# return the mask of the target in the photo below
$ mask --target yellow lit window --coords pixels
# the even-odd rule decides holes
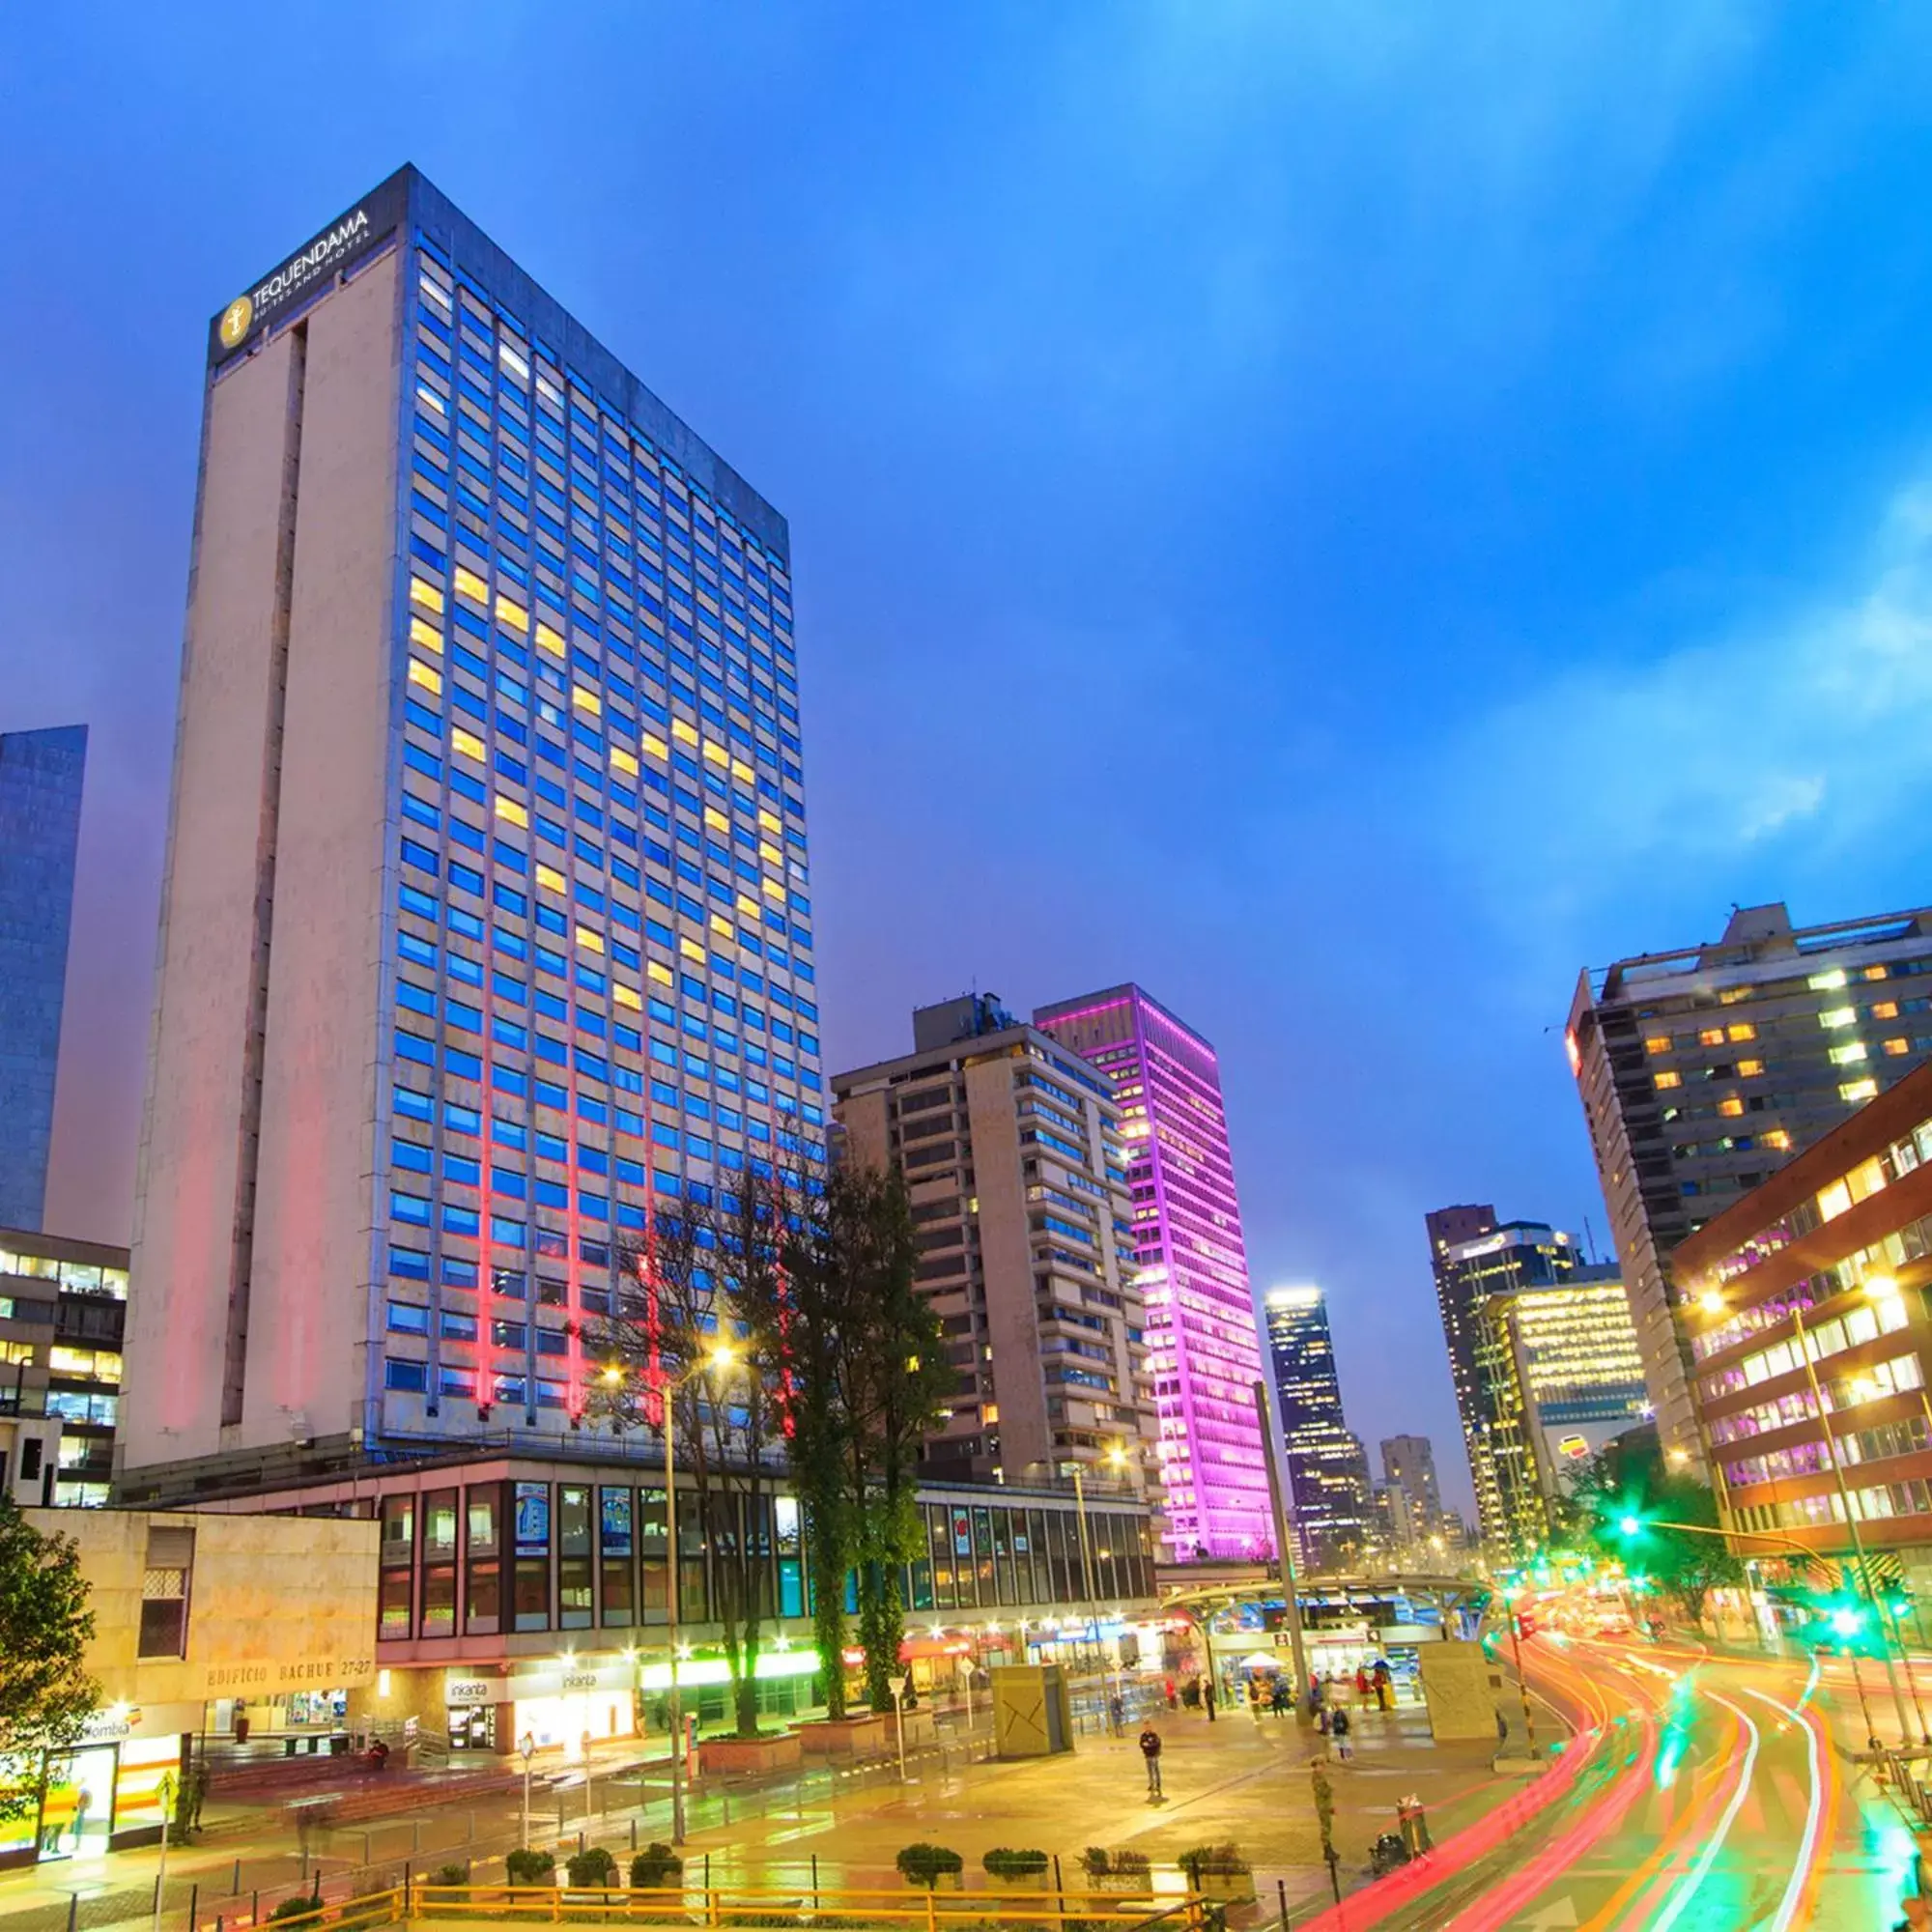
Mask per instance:
[[[1888,1055],[1896,1057],[1906,1055],[1909,1051],[1909,1042],[1904,1037],[1894,1037],[1884,1039],[1883,1050]]]
[[[680,718],[674,718],[670,725],[672,736],[683,742],[696,745],[699,742],[699,735],[694,725]]]
[[[1645,1041],[1646,1051],[1654,1056],[1669,1052],[1672,1046],[1672,1038],[1668,1035],[1647,1037]],[[761,845],[760,855],[775,863],[780,862],[781,854],[774,848]]]
[[[525,608],[499,592],[496,601],[496,614],[497,621],[514,630],[525,633],[528,627],[528,613]]]
[[[485,758],[485,748],[482,742],[469,732],[460,727],[453,727],[451,734],[451,744],[453,750],[480,762]]]
[[[641,1009],[641,996],[639,991],[620,982],[615,982],[611,989],[614,1002],[631,1009],[638,1010]]]
[[[1729,1024],[1725,1030],[1726,1038],[1732,1042],[1747,1041],[1756,1038],[1756,1030],[1754,1024],[1747,1022]]]
[[[681,937],[679,943],[680,953],[684,956],[701,962],[705,957],[704,949],[699,943],[688,937]]]
[[[1899,1009],[1895,1001],[1874,1002],[1870,1009],[1871,1017],[1881,1019],[1889,1019],[1897,1017]]]
[[[1857,1014],[1854,1008],[1847,1006],[1820,1011],[1819,1020],[1820,1026],[1828,1030],[1843,1028],[1854,1023]]]
[[[1858,1103],[1871,1098],[1877,1094],[1877,1082],[1870,1077],[1841,1084],[1839,1091],[1842,1099],[1850,1103]]]
[[[657,960],[653,959],[647,962],[648,977],[655,981],[667,985],[673,985],[675,977],[669,968]]]
[[[1843,987],[1847,982],[1847,975],[1843,968],[1827,970],[1811,976],[1807,979],[1807,987],[1812,990],[1834,990]]]
[[[728,941],[735,937],[734,929],[729,921],[718,914],[713,913],[709,921],[709,927],[718,936]]]
[[[412,576],[411,582],[411,603],[439,615],[444,609],[444,596],[440,588],[420,578]]]
[[[426,664],[412,658],[409,665],[409,676],[410,682],[433,694],[440,695],[442,687],[442,681],[440,673]]]
[[[581,948],[601,953],[606,951],[606,944],[602,935],[590,928],[579,924],[576,928],[576,941]]]
[[[1881,980],[1888,977],[1889,969],[1886,965],[1880,964],[1866,967],[1862,973],[1862,978],[1867,980]]]
[[[709,761],[722,767],[728,767],[729,761],[728,754],[724,747],[714,741],[706,741],[702,748],[704,757]]]
[[[774,900],[782,901],[784,897],[783,888],[773,880],[762,880],[762,889],[766,896]],[[1666,1077],[1674,1083],[1675,1075],[1666,1076],[1659,1075],[1659,1085],[1664,1084]]]
[[[1700,1030],[1699,1037],[1699,1043],[1706,1046],[1720,1045],[1724,1042],[1725,1035],[1722,1027]]]
[[[1792,1144],[1790,1133],[1782,1128],[1774,1128],[1764,1133],[1760,1138],[1763,1146],[1776,1150],[1788,1150]]]
[[[1740,1117],[1746,1110],[1742,1099],[1733,1095],[1722,1098],[1719,1104],[1719,1113],[1725,1117]]]
[[[654,734],[647,731],[640,735],[641,750],[647,754],[662,761],[668,757],[668,748],[663,740]]]
[[[495,810],[497,816],[512,824],[522,827],[527,827],[529,821],[527,809],[517,801],[498,794],[495,800]]]
[[[567,655],[564,639],[561,635],[540,619],[535,626],[535,642],[542,648],[561,659]]]
[[[639,765],[636,756],[624,748],[614,745],[611,752],[610,763],[612,770],[629,777],[636,777],[639,771]]]
[[[783,863],[782,854],[779,848],[768,841],[761,841],[758,847],[758,856],[763,863],[776,867],[781,867]],[[1667,1038],[1663,1045],[1667,1049],[1668,1043]]]
[[[775,835],[782,833],[782,821],[777,814],[762,807],[758,812],[758,822],[760,827]]]
[[[754,768],[741,759],[734,757],[730,760],[730,769],[733,777],[748,786],[755,782]]]
[[[410,631],[410,639],[412,643],[440,656],[443,649],[443,640],[440,631],[420,617],[412,617]]]
[[[12,1341],[0,1341],[0,1366],[11,1367],[34,1364],[35,1347],[32,1343]]]
[[[729,834],[729,821],[726,815],[713,807],[707,805],[703,811],[703,821],[707,828],[715,831],[722,835]]]
[[[737,910],[748,917],[754,919],[759,916],[760,910],[758,902],[748,895],[741,892],[737,895],[736,904]]]
[[[454,572],[454,585],[457,592],[488,607],[488,587],[483,579],[466,568],[459,565]]]
[[[579,684],[573,686],[572,699],[574,707],[591,716],[601,715],[603,708],[601,698],[587,687]]]
[[[563,875],[554,868],[540,862],[535,868],[537,884],[551,891],[560,894],[566,891],[566,882]]]
[[[1735,1064],[1739,1077],[1753,1077],[1763,1074],[1764,1063],[1757,1059],[1742,1059]]]
[[[1681,1076],[1675,1070],[1662,1070],[1654,1075],[1654,1084],[1659,1090],[1673,1089],[1681,1086]]]

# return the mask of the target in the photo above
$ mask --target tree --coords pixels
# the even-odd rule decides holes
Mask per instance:
[[[1719,1528],[1715,1498],[1709,1487],[1688,1475],[1669,1470],[1652,1435],[1632,1442],[1612,1441],[1586,1465],[1571,1485],[1575,1520],[1601,1551],[1623,1558],[1628,1568],[1651,1577],[1690,1621],[1700,1626],[1710,1590],[1743,1582],[1744,1566],[1721,1536],[1697,1532]],[[1673,1528],[1673,1524],[1690,1525],[1690,1532]]]
[[[919,1550],[916,1470],[923,1442],[939,1424],[953,1378],[937,1317],[916,1285],[917,1250],[905,1182],[897,1172],[845,1164],[801,1184],[787,1259],[786,1386],[792,1423],[786,1437],[795,1481],[807,1510],[817,1645],[827,1666],[828,1710],[843,1715],[843,1685],[837,1662],[845,1636],[844,1590],[848,1569],[857,1568],[861,1640],[866,1650],[867,1698],[874,1710],[888,1708],[903,1633],[902,1568]]]
[[[776,1452],[783,1425],[781,1258],[789,1205],[785,1186],[775,1178],[747,1173],[725,1194],[690,1182],[675,1211],[658,1215],[644,1246],[624,1250],[616,1314],[585,1329],[586,1347],[606,1364],[587,1406],[618,1429],[637,1425],[676,1431],[676,1465],[689,1476],[709,1565],[711,1620],[719,1624],[738,1735],[757,1735],[755,1662],[762,1627],[771,1614],[771,1541]],[[721,1345],[730,1350],[729,1364],[706,1371]]]
[[[84,1647],[95,1632],[95,1617],[86,1605],[90,1587],[80,1572],[78,1548],[70,1538],[37,1532],[6,1493],[0,1490],[0,1762],[8,1781],[0,1785],[0,1821],[38,1813],[54,1761],[76,1747],[99,1696],[99,1688],[83,1667]]]

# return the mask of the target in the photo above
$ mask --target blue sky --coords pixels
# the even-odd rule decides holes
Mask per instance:
[[[1784,896],[1804,923],[1923,902],[1932,673],[1932,386],[1927,381],[1932,16],[1913,8],[1096,4],[1055,6],[39,8],[14,10],[0,35],[7,295],[0,306],[0,727],[88,720],[95,729],[53,1213],[67,1232],[127,1236],[208,315],[400,160],[414,159],[787,513],[793,525],[828,1058],[845,1065],[897,1049],[910,1005],[979,983],[1017,1008],[1133,977],[1221,1047],[1256,1280],[1317,1279],[1330,1289],[1350,1419],[1366,1436],[1423,1429],[1464,1492],[1420,1218],[1452,1199],[1604,1228],[1559,1028],[1580,965],[1715,935],[1730,903]]]

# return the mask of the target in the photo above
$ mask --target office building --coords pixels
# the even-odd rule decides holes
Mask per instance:
[[[1033,1483],[1077,1463],[1101,1482],[1155,1485],[1157,1438],[1140,1295],[1132,1281],[1133,1236],[1121,1116],[1107,1081],[1074,1052],[1005,1011],[991,996],[973,995],[916,1010],[911,1055],[833,1075],[834,1112],[850,1156],[872,1167],[897,1166],[908,1182],[921,1255],[919,1284],[934,1303],[959,1380],[946,1428],[926,1447],[933,1474]]]
[[[1518,1285],[1491,1294],[1482,1307],[1478,1359],[1486,1410],[1485,1453],[1500,1492],[1502,1534],[1492,1531],[1492,1547],[1520,1558],[1548,1538],[1557,1519],[1555,1509],[1575,1474],[1611,1439],[1644,1424],[1652,1412],[1626,1293],[1616,1264],[1577,1264],[1548,1286]]]
[[[1293,1499],[1293,1525],[1303,1562],[1321,1572],[1359,1568],[1375,1538],[1367,1460],[1360,1441],[1347,1427],[1329,1321],[1322,1290],[1310,1284],[1269,1288],[1263,1302],[1285,1468]]]
[[[1435,1250],[1436,1280],[1483,1543],[1497,1559],[1540,1539],[1547,1521],[1506,1335],[1486,1318],[1492,1297],[1559,1285],[1570,1277],[1580,1262],[1572,1237],[1540,1222],[1519,1221],[1496,1225],[1488,1209],[1489,1231]]]
[[[824,1139],[786,522],[419,173],[405,167],[232,302],[212,322],[152,1050],[136,1207],[125,1454],[132,1499],[186,1492],[233,1458],[263,1469],[586,1433],[584,1334],[610,1308],[621,1247],[641,1241],[650,1207]]]
[[[0,734],[0,1227],[36,1231],[43,1228],[88,733],[82,725]]]
[[[1404,1435],[1382,1439],[1379,1446],[1384,1486],[1400,1494],[1399,1520],[1408,1525],[1413,1541],[1425,1542],[1430,1535],[1438,1533],[1444,1515],[1432,1440],[1426,1436]]]
[[[1850,1517],[1883,1575],[1896,1567],[1919,1599],[1932,1589],[1932,1412],[1926,1382],[1932,1364],[1932,1065],[1914,1069],[1679,1243],[1673,1255],[1702,1431],[1711,1447],[1719,1504],[1730,1526],[1764,1537],[1740,1548],[1770,1560],[1792,1542],[1836,1560],[1853,1556]]]
[[[1146,1312],[1149,1363],[1159,1425],[1160,1477],[1172,1548],[1178,1556],[1245,1557],[1272,1548],[1273,1530],[1253,1386],[1261,1375],[1260,1350],[1216,1053],[1210,1043],[1132,984],[1035,1009],[1034,1025],[1084,1056],[1108,1078],[1119,1107],[1133,1205],[1133,1264]]]
[[[1932,1054],[1932,908],[1795,929],[1783,903],[1733,910],[1719,942],[1638,956],[1579,976],[1566,1035],[1618,1253],[1623,1263],[1662,1442],[1680,1462],[1702,1468],[1705,1455],[1696,1433],[1670,1260],[1676,1245]]]
[[[128,1250],[0,1228],[0,1486],[21,1506],[100,1506],[107,1503],[123,1379],[123,1341],[128,1279]]]
[[[1463,1204],[1429,1212],[1425,1216],[1434,1283],[1442,1325],[1456,1404],[1467,1442],[1471,1415],[1476,1414],[1476,1327],[1473,1303],[1459,1285],[1448,1260],[1451,1249],[1487,1236],[1498,1226],[1493,1206]]]

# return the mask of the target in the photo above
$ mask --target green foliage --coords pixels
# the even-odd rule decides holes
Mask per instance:
[[[984,1854],[981,1861],[983,1869],[991,1876],[1016,1878],[1036,1876],[1046,1871],[1051,1861],[1044,1850],[997,1847]]]
[[[605,1848],[590,1847],[570,1856],[565,1864],[570,1886],[582,1888],[614,1886],[617,1879],[617,1865],[613,1855]]]
[[[1743,1582],[1743,1564],[1719,1535],[1702,1533],[1719,1527],[1713,1491],[1691,1476],[1667,1469],[1654,1436],[1646,1435],[1634,1443],[1612,1442],[1591,1460],[1571,1483],[1570,1524],[1602,1554],[1621,1559],[1630,1575],[1649,1577],[1691,1621],[1700,1623],[1710,1590]]]
[[[468,1864],[451,1862],[439,1867],[429,1876],[427,1883],[437,1886],[464,1886],[469,1884],[469,1870]]]
[[[1204,1875],[1220,1877],[1248,1874],[1252,1868],[1234,1841],[1199,1845],[1181,1853],[1176,1861],[1191,1886],[1198,1889]]]
[[[902,1847],[895,1857],[895,1865],[902,1877],[911,1884],[934,1889],[941,1876],[958,1875],[963,1869],[963,1860],[960,1854],[950,1848],[928,1842],[919,1842]]]
[[[1090,1846],[1083,1851],[1080,1861],[1084,1869],[1091,1878],[1106,1877],[1110,1869],[1110,1853],[1105,1847]]]
[[[638,1889],[657,1889],[678,1885],[682,1882],[683,1861],[671,1846],[662,1841],[653,1841],[634,1857],[631,1862],[629,1880],[631,1887]]]
[[[84,1648],[96,1629],[76,1547],[68,1537],[41,1535],[0,1490],[0,1764],[10,1767],[0,1788],[0,1822],[37,1813],[56,1759],[77,1744],[100,1692],[83,1666]]]
[[[555,1865],[554,1855],[546,1850],[526,1848],[513,1851],[505,1857],[506,1879],[513,1886],[548,1886],[554,1883]]]
[[[300,1895],[282,1900],[274,1906],[269,1916],[271,1923],[302,1918],[317,1914],[322,1910],[322,1902],[319,1895]]]

